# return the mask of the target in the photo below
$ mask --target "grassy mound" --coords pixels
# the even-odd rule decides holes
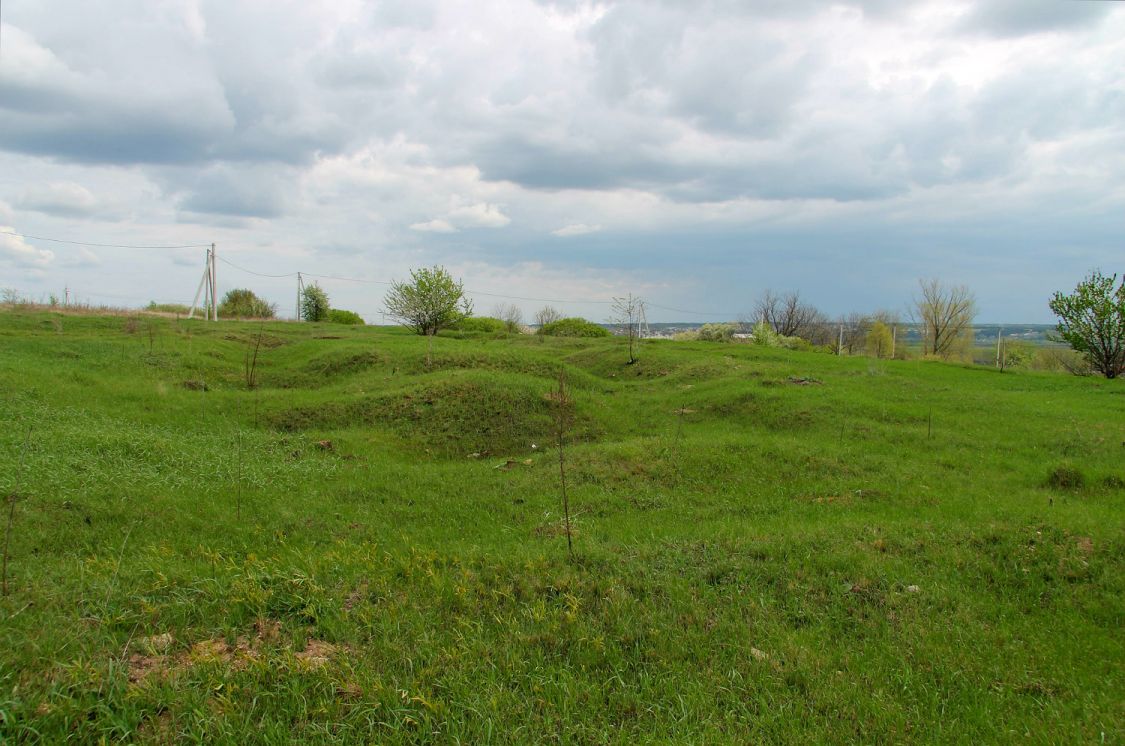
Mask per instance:
[[[904,361],[878,361],[741,345],[642,343],[637,365],[627,366],[623,340],[481,335],[422,337],[387,328],[68,315],[1,311],[0,494],[13,499],[8,593],[0,601],[0,743],[173,742],[513,743],[974,742],[1118,742],[1125,738],[1119,692],[1125,690],[1125,539],[1121,471],[1125,382]],[[564,458],[575,557],[568,555],[560,490],[560,454],[551,440],[559,372],[565,372],[574,401]],[[249,389],[243,366],[260,330],[259,385]]]

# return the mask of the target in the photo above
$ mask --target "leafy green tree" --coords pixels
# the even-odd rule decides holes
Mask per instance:
[[[455,280],[442,266],[411,270],[411,282],[394,282],[383,302],[390,316],[420,335],[433,336],[443,329],[454,325],[472,314],[472,302],[465,297],[462,281]]]
[[[273,318],[276,314],[276,305],[267,302],[248,289],[232,289],[226,293],[219,307],[218,312],[221,317],[228,318]]]
[[[1107,277],[1095,269],[1069,296],[1057,291],[1049,302],[1050,309],[1059,317],[1058,330],[1060,335],[1075,350],[1082,353],[1093,369],[1107,378],[1115,378],[1125,372],[1125,278],[1118,284],[1116,274]]]
[[[301,312],[302,320],[318,322],[329,320],[330,307],[328,295],[316,282],[303,288],[301,300]]]
[[[892,348],[893,342],[891,329],[882,321],[875,320],[865,335],[865,346],[868,354],[878,358],[889,357],[892,353]]]

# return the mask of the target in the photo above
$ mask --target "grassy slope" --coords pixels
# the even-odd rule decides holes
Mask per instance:
[[[11,567],[13,593],[0,602],[0,741],[205,739],[232,742],[490,742],[996,741],[1028,736],[1034,743],[1125,739],[1125,384],[1116,382],[705,344],[644,343],[638,365],[626,368],[619,340],[437,339],[429,370],[422,340],[391,330],[267,324],[256,392],[244,390],[242,364],[253,324],[145,320],[130,334],[122,319],[0,313],[0,489],[18,494]],[[577,521],[577,562],[565,559],[547,393],[564,367],[578,400],[569,475]],[[1046,487],[1049,472],[1063,463],[1079,468],[1087,482],[1079,489]],[[795,385],[789,376],[817,378],[822,384]]]

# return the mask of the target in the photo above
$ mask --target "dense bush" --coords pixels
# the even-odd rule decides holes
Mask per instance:
[[[267,302],[248,289],[232,289],[224,297],[218,308],[219,317],[230,318],[273,318],[276,314],[276,305]]]
[[[1038,371],[1065,372],[1082,376],[1092,375],[1093,371],[1088,361],[1082,354],[1070,349],[1054,347],[1039,347],[1028,364],[1028,368]]]
[[[1058,489],[1079,489],[1083,487],[1085,483],[1085,476],[1078,468],[1070,464],[1064,463],[1053,469],[1049,474],[1046,482],[1047,486]]]
[[[727,342],[732,341],[733,336],[737,329],[736,325],[729,323],[705,323],[698,330],[698,339],[704,341]]]
[[[350,325],[364,325],[365,321],[360,315],[352,311],[341,309],[329,309],[327,320],[331,323]]]
[[[579,317],[561,319],[547,324],[537,329],[537,334],[548,336],[575,337],[607,337],[611,334],[606,328]]]
[[[170,303],[158,303],[151,300],[145,310],[152,312],[181,314],[186,315],[190,313],[190,307],[184,304]]]
[[[328,320],[330,308],[330,303],[328,295],[316,282],[312,284],[304,286],[301,296],[301,320],[319,322]]]
[[[506,331],[506,325],[504,321],[500,319],[492,317],[467,317],[454,324],[451,328],[464,332],[476,332],[493,333]]]
[[[751,335],[753,343],[760,346],[773,347],[781,346],[782,335],[778,334],[768,322],[764,321],[759,321],[753,328]]]

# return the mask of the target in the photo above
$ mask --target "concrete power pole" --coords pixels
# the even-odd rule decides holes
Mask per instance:
[[[295,318],[298,322],[302,320],[301,306],[301,302],[304,289],[302,274],[299,270],[297,273],[297,290],[296,303]]]
[[[214,258],[215,254],[215,244],[213,243],[206,253],[205,269],[193,301],[188,318],[194,318],[195,311],[199,304],[200,296],[203,295],[203,310],[205,319],[218,320],[216,292],[216,282],[217,276]]]
[[[216,250],[215,243],[212,243],[210,253],[210,267],[211,305],[212,318],[213,322],[218,320],[217,305],[217,279],[216,256]]]

